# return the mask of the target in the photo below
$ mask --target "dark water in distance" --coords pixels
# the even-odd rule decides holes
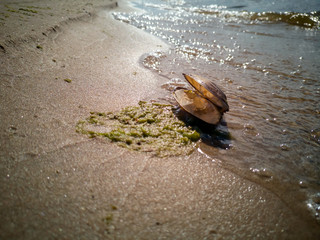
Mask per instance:
[[[211,0],[142,1],[136,0],[134,6],[143,10],[136,13],[114,13],[115,18],[145,30],[167,41],[171,45],[170,52],[156,52],[146,55],[142,61],[145,66],[157,72],[169,80],[162,86],[168,90],[168,101],[173,101],[171,92],[177,87],[185,84],[181,73],[195,73],[211,79],[227,94],[230,110],[224,117],[225,124],[219,125],[215,130],[217,138],[208,140],[218,144],[214,147],[201,143],[200,150],[212,159],[212,161],[268,188],[280,197],[293,209],[311,214],[319,221],[320,205],[320,22],[319,18],[320,0],[294,1],[276,0],[272,1],[260,0],[225,1],[219,0]],[[230,133],[231,139],[223,137],[226,132]],[[228,145],[228,149],[218,145]]]

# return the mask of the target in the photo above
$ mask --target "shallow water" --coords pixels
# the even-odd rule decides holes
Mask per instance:
[[[320,4],[319,0],[301,1],[241,1],[219,1],[199,0],[153,1],[135,1],[134,6],[143,10],[136,13],[114,13],[115,18],[145,30],[167,41],[171,46],[170,52],[156,52],[143,56],[142,61],[145,67],[149,68],[169,79],[163,86],[168,92],[168,102],[173,101],[171,92],[177,87],[186,86],[181,73],[195,73],[211,79],[226,92],[230,109],[225,115],[223,122],[216,129],[210,130],[203,134],[203,143],[198,150],[210,157],[212,161],[268,188],[280,197],[291,207],[310,213],[319,221],[320,205],[320,33],[320,23],[319,18]]]

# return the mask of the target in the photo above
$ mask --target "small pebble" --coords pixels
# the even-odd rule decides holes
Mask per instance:
[[[300,188],[307,188],[308,186],[306,182],[304,181],[299,181],[299,184]]]
[[[286,144],[281,144],[280,146],[281,150],[286,151],[290,150],[289,149],[289,146]]]

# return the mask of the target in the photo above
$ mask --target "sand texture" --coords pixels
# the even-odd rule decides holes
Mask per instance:
[[[148,100],[163,97],[169,93],[160,87],[163,82],[161,78],[139,64],[139,59],[143,54],[157,50],[166,51],[166,44],[142,31],[113,19],[110,11],[128,10],[122,2],[99,0],[95,1],[73,0],[53,1],[49,0],[27,1],[2,1],[0,3],[0,103],[0,239],[317,239],[319,232],[317,227],[294,213],[273,193],[222,168],[197,151],[189,156],[162,158],[155,157],[150,154],[131,151],[100,139],[90,139],[76,132],[75,127],[78,121],[87,117],[90,111],[105,112],[119,110],[124,106],[137,105],[140,100]],[[38,12],[25,11],[20,9],[32,9]]]

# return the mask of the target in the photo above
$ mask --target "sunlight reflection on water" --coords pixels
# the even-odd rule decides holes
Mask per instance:
[[[305,5],[300,7],[301,11],[293,13],[295,6],[278,6],[278,13],[274,5],[264,6],[263,12],[254,12],[257,5],[250,5],[251,1],[243,1],[243,5],[236,4],[225,6],[220,2],[204,5],[209,1],[137,1],[136,6],[143,9],[144,13],[114,14],[116,19],[131,24],[163,39],[172,44],[168,53],[157,52],[144,56],[143,62],[144,66],[153,70],[170,80],[162,85],[170,92],[183,82],[182,73],[195,73],[211,79],[227,94],[230,111],[225,115],[224,120],[232,137],[231,148],[223,155],[221,151],[203,144],[199,151],[210,157],[223,166],[239,174],[263,184],[285,199],[294,198],[291,194],[304,194],[309,197],[308,204],[316,217],[320,204],[312,200],[320,191],[320,129],[320,57],[319,12],[303,13]]]

